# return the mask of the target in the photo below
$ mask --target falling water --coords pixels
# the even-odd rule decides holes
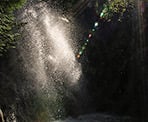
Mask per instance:
[[[64,20],[62,16],[58,15],[58,13],[53,13],[53,11],[48,8],[45,3],[41,3],[36,5],[28,7],[23,14],[23,21],[28,23],[27,24],[25,28],[25,37],[24,39],[25,43],[23,49],[21,50],[23,54],[26,61],[26,65],[29,72],[34,72],[36,77],[33,77],[39,82],[45,83],[48,81],[49,75],[47,71],[50,70],[50,73],[63,72],[68,77],[70,82],[75,83],[79,80],[81,72],[80,68],[75,58],[74,50],[72,45],[72,41],[70,38],[70,33],[69,33],[65,23],[63,20]]]
[[[76,61],[74,52],[75,50],[71,36],[70,29],[72,29],[72,25],[70,25],[69,20],[65,18],[50,8],[46,3],[42,2],[36,4],[28,5],[25,10],[21,13],[20,19],[24,22],[27,23],[23,29],[23,38],[19,45],[19,51],[21,56],[23,60],[23,65],[22,69],[23,71],[26,75],[27,79],[33,81],[33,86],[38,92],[39,90],[38,94],[39,96],[40,94],[43,99],[47,98],[46,102],[48,103],[52,101],[54,101],[52,103],[56,106],[50,105],[49,104],[48,113],[50,115],[56,111],[62,111],[60,106],[59,104],[57,109],[56,107],[58,103],[54,103],[54,102],[59,100],[58,96],[59,96],[57,92],[58,92],[57,87],[61,87],[61,86],[66,84],[66,88],[76,86],[76,84],[78,84],[79,79],[81,75],[81,68],[80,64]],[[49,107],[53,106],[54,110],[50,112],[49,112],[51,108]],[[60,90],[60,94],[64,94],[64,90]],[[68,90],[66,94],[70,94]],[[39,93],[43,91],[43,94]],[[46,111],[42,111],[42,113],[44,112]],[[61,105],[61,100],[60,103]]]

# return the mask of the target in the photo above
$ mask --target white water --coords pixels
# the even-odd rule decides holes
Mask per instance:
[[[59,120],[54,122],[123,122],[121,121],[126,122],[130,122],[131,118],[132,117],[126,116],[122,117],[118,116],[113,116],[105,114],[93,113],[94,114],[89,114],[78,116],[80,117],[74,118],[70,117],[64,120]]]
[[[22,15],[22,20],[28,24],[25,27],[23,47],[21,47],[20,51],[24,58],[25,64],[28,74],[33,76],[32,77],[37,80],[36,81],[44,86],[49,79],[51,81],[53,74],[57,78],[61,78],[62,80],[62,76],[66,77],[68,80],[68,82],[72,84],[77,83],[80,77],[81,73],[81,68],[77,61],[76,61],[73,47],[72,42],[70,30],[70,23],[67,24],[68,20],[56,12],[53,11],[44,3],[34,5],[28,6],[25,10]]]
[[[23,35],[22,39],[23,40],[19,42],[18,47],[22,61],[23,66],[22,70],[26,77],[27,81],[27,85],[28,89],[24,88],[25,95],[31,94],[28,92],[32,92],[30,89],[37,91],[38,97],[38,101],[34,101],[34,105],[38,106],[38,102],[39,100],[39,105],[44,106],[44,109],[40,111],[35,111],[37,114],[37,118],[41,121],[46,118],[46,120],[51,121],[53,117],[58,116],[59,119],[64,113],[63,103],[63,97],[65,95],[72,98],[71,89],[73,86],[77,89],[78,82],[81,75],[81,68],[80,64],[76,60],[74,51],[76,50],[71,37],[72,36],[71,32],[72,26],[69,22],[69,20],[53,10],[49,7],[43,2],[40,3],[29,5],[26,8],[20,15],[19,19],[23,22],[27,22],[27,23],[22,30]],[[59,96],[62,94],[63,96]],[[60,92],[59,94],[58,89]],[[34,107],[32,106],[34,110]]]

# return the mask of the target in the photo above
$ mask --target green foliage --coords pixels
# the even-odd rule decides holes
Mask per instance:
[[[18,30],[17,25],[15,21],[14,12],[14,11],[20,8],[26,1],[27,0],[12,0],[14,1],[8,0],[3,0],[2,2],[1,0],[0,9],[0,56],[9,49],[11,48],[15,48],[15,44],[18,36],[19,34],[17,28]]]
[[[10,0],[3,0],[1,3],[1,8],[3,8],[5,12],[11,12],[15,11],[15,10],[20,8],[25,4],[27,0],[12,0],[14,1]]]
[[[100,17],[110,21],[114,15],[118,15],[118,20],[121,21],[121,19],[125,12],[129,10],[129,9],[134,7],[134,4],[132,0],[108,0],[110,1],[106,2],[107,3],[103,5],[103,9],[100,15]]]

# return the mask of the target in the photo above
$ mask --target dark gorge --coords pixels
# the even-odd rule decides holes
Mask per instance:
[[[126,7],[120,0],[104,1],[100,0],[82,1],[64,0],[60,1],[44,0],[39,1],[29,0],[18,10],[14,10],[14,15],[20,27],[11,31],[19,30],[20,36],[15,43],[15,47],[3,52],[0,58],[0,119],[3,118],[5,122],[144,122],[148,119],[147,114],[148,109],[147,102],[148,101],[147,94],[147,41],[147,2],[138,0],[132,3],[126,4]],[[2,30],[0,27],[0,49],[4,39]],[[0,24],[3,28],[2,18],[0,18]],[[114,4],[119,2],[119,8]],[[0,9],[0,15],[4,14]],[[116,6],[118,11],[115,10]]]

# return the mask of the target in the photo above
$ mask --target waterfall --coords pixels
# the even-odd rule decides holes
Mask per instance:
[[[19,19],[23,22],[27,23],[22,30],[22,40],[18,44],[18,48],[20,56],[23,60],[22,63],[23,65],[22,70],[26,77],[28,84],[29,90],[24,90],[24,92],[29,92],[30,88],[34,90],[34,88],[37,93],[36,97],[31,99],[40,99],[41,106],[45,106],[43,107],[47,110],[40,110],[40,113],[37,112],[38,109],[36,110],[38,118],[34,121],[49,121],[53,120],[56,118],[60,118],[64,113],[63,100],[65,95],[72,97],[71,90],[72,87],[78,88],[77,85],[81,76],[81,65],[76,61],[75,54],[76,48],[73,43],[73,38],[72,40],[71,33],[72,25],[67,18],[57,12],[49,7],[44,1],[39,3],[32,3],[25,8],[19,16]],[[47,115],[47,120],[44,119],[46,118],[42,115]],[[37,104],[35,100],[33,104]],[[43,116],[44,120],[41,120]],[[32,107],[32,103],[30,106]]]
[[[72,41],[70,35],[71,35],[69,26],[66,27],[66,25],[63,18],[58,13],[51,10],[50,9],[45,3],[38,3],[40,4],[32,5],[26,8],[22,15],[22,20],[28,24],[25,27],[25,35],[23,47],[20,52],[23,53],[25,59],[25,63],[29,72],[30,73],[34,73],[35,77],[38,82],[46,83],[50,77],[48,76],[52,74],[52,73],[56,74],[58,72],[62,73],[68,77],[70,82],[75,83],[79,80],[81,73],[81,69],[78,63],[75,58],[74,50],[72,45]]]

